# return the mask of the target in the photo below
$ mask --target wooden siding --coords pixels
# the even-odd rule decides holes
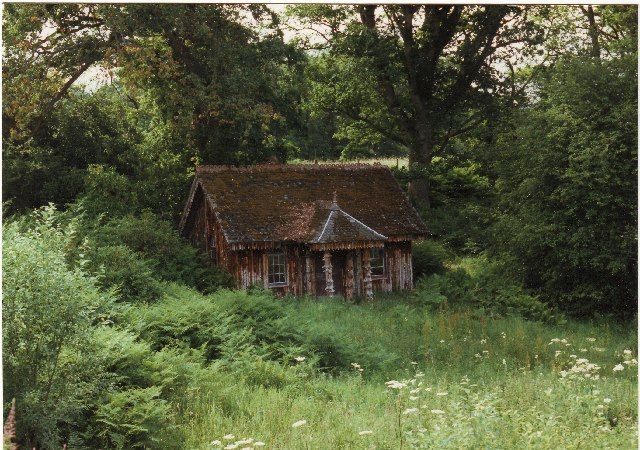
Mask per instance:
[[[249,288],[256,283],[268,289],[268,254],[278,251],[284,251],[286,260],[287,284],[270,288],[279,296],[288,294],[299,296],[306,294],[315,295],[324,295],[325,289],[324,281],[316,276],[318,270],[322,271],[322,252],[312,251],[307,245],[288,243],[269,245],[277,248],[249,248],[233,250],[226,240],[212,209],[201,191],[195,193],[194,201],[193,224],[187,237],[196,246],[210,255],[212,263],[229,271],[235,279],[237,288]],[[387,292],[413,289],[413,282],[410,241],[386,242],[384,246],[385,270],[384,275],[372,278],[372,288],[374,292]],[[334,287],[337,293],[352,292],[355,297],[363,297],[365,293],[364,278],[363,249],[331,250],[334,280],[343,284]],[[348,272],[347,261],[352,261],[354,273]],[[346,285],[348,279],[353,281],[353,290]]]

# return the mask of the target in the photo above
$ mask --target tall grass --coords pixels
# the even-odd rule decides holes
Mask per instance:
[[[516,318],[487,318],[470,311],[429,311],[397,295],[371,303],[353,306],[333,299],[284,301],[287,318],[310,328],[302,333],[329,334],[350,349],[353,362],[363,368],[362,373],[353,367],[335,373],[300,369],[315,362],[313,354],[300,354],[304,362],[277,363],[278,369],[287,374],[285,383],[265,387],[256,378],[249,382],[240,374],[210,374],[197,382],[198,389],[190,392],[182,415],[188,448],[212,448],[236,445],[235,441],[250,438],[264,442],[267,448],[289,449],[296,448],[500,448],[635,448],[637,442],[636,369],[625,349],[637,354],[637,341],[631,327],[570,322],[560,325],[547,325]],[[565,375],[581,357],[600,366],[592,374],[573,377]],[[407,387],[391,390],[384,382],[394,379]],[[291,427],[299,420],[307,420],[303,426]],[[625,369],[613,371],[619,363]],[[231,434],[235,437],[225,440],[223,436]]]

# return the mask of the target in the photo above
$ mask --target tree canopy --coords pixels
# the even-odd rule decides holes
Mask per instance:
[[[276,11],[265,5],[8,4],[4,15],[3,94],[4,193],[5,213],[20,212],[52,202],[63,206],[81,200],[85,207],[114,214],[150,210],[165,219],[178,220],[195,163],[243,165],[269,161],[382,158],[408,158],[407,168],[397,167],[396,174],[438,240],[460,255],[488,252],[511,263],[513,275],[546,300],[580,312],[634,310],[636,200],[637,46],[637,8],[632,6],[368,5],[292,5]],[[104,84],[83,81],[96,70],[108,76]]]

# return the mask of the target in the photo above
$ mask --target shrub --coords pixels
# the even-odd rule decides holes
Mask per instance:
[[[74,236],[73,228],[61,228],[53,225],[55,210],[47,207],[33,215],[30,229],[22,231],[19,223],[5,224],[3,239],[3,337],[4,397],[10,399],[16,397],[19,414],[19,446],[31,447],[60,448],[61,441],[60,423],[74,423],[90,406],[92,398],[86,395],[99,377],[99,370],[84,361],[88,351],[86,346],[92,323],[111,302],[111,297],[98,289],[96,280],[83,271],[82,267],[71,267],[66,261],[65,250]]]
[[[415,296],[421,303],[433,305],[447,304],[454,307],[468,306],[482,310],[485,314],[501,316],[516,314],[528,319],[546,321],[562,319],[559,315],[543,303],[536,297],[528,294],[514,282],[506,279],[501,274],[500,265],[485,263],[472,275],[462,268],[457,268],[444,274],[438,274],[423,278],[417,282]]]
[[[430,275],[444,272],[445,268],[443,263],[447,256],[447,253],[443,246],[433,241],[421,241],[413,244],[412,248],[413,258],[413,274],[415,279],[425,275]]]
[[[321,324],[313,324],[306,330],[305,337],[305,345],[319,357],[318,364],[320,369],[332,371],[349,368],[351,363],[361,359],[362,353],[358,352],[353,343],[343,339],[343,336],[336,334],[331,328]]]
[[[121,216],[129,213],[137,208],[137,199],[134,191],[133,186],[127,177],[119,173],[112,167],[100,165],[89,165],[84,181],[85,187],[84,195],[79,202],[86,214],[93,218],[101,214],[107,214],[111,217]]]
[[[142,258],[147,259],[153,268],[156,277],[168,281],[176,281],[198,289],[202,292],[213,292],[220,287],[233,287],[233,278],[225,271],[211,265],[206,255],[201,253],[180,237],[171,223],[160,219],[147,210],[138,217],[130,216],[111,219],[102,225],[95,224],[88,234],[94,246],[125,245],[135,252]]]
[[[122,300],[129,302],[151,302],[156,300],[160,294],[158,284],[159,280],[155,276],[152,264],[135,253],[127,247],[122,245],[97,247],[89,250],[86,255],[90,259],[87,267],[93,274],[98,275],[99,283],[104,289],[113,288],[117,289]]]

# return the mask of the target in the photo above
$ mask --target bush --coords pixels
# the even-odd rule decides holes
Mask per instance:
[[[93,246],[125,245],[141,257],[148,260],[156,277],[168,281],[180,282],[206,293],[212,292],[220,288],[233,287],[233,279],[227,272],[210,264],[207,256],[201,253],[180,237],[171,223],[160,219],[147,210],[137,217],[131,215],[112,219],[103,224],[94,224],[88,233]]]
[[[99,283],[104,289],[113,288],[117,290],[122,300],[129,302],[151,302],[157,300],[160,294],[158,284],[159,280],[155,276],[152,264],[148,261],[143,259],[127,247],[122,245],[115,246],[104,246],[89,250],[86,255],[90,261],[87,268],[90,272],[98,276]]]
[[[3,239],[3,330],[3,359],[4,377],[3,394],[6,399],[16,398],[20,447],[61,448],[62,432],[60,424],[73,423],[91,407],[92,396],[88,395],[95,387],[100,375],[99,369],[87,364],[84,357],[88,355],[87,343],[92,324],[112,301],[111,297],[98,289],[96,279],[90,276],[80,267],[71,267],[66,260],[65,250],[73,239],[74,228],[61,228],[53,225],[55,210],[46,208],[31,216],[32,227],[25,231],[20,223],[5,224]]]
[[[458,268],[444,274],[438,274],[423,278],[417,282],[415,296],[422,303],[434,306],[444,304],[456,307],[464,306],[482,310],[485,314],[495,316],[518,315],[531,320],[551,321],[562,318],[536,297],[528,294],[514,282],[506,280],[498,264],[489,264],[485,262],[472,275],[462,268]]]
[[[137,199],[132,184],[126,176],[116,172],[114,168],[108,166],[96,165],[90,165],[87,169],[86,176],[84,181],[85,185],[84,195],[79,201],[86,214],[95,217],[100,214],[107,214],[111,217],[121,216],[129,213],[137,208]]]
[[[445,268],[443,263],[447,256],[446,250],[439,244],[433,241],[422,241],[422,242],[413,243],[412,250],[413,275],[415,279],[425,275],[430,275],[444,272]]]
[[[305,334],[305,345],[319,357],[318,364],[320,369],[332,371],[349,368],[351,363],[355,361],[361,361],[362,357],[362,353],[357,351],[352,342],[343,339],[343,336],[336,334],[332,328],[318,324],[314,324],[309,327]]]

